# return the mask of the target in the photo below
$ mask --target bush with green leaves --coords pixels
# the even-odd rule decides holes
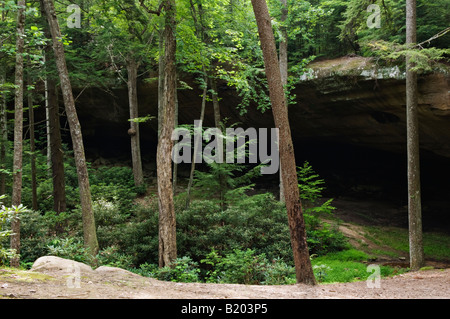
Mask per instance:
[[[205,272],[207,265],[200,263],[213,249],[226,255],[231,253],[228,262],[235,250],[247,251],[249,248],[256,256],[265,255],[267,265],[274,263],[275,267],[266,267],[267,273],[271,274],[268,278],[258,277],[259,282],[283,280],[278,278],[278,274],[290,272],[293,266],[290,236],[285,205],[276,200],[273,194],[266,193],[249,196],[246,191],[251,173],[242,171],[242,178],[235,188],[228,185],[221,200],[216,200],[213,195],[208,199],[199,198],[192,200],[190,207],[185,209],[185,193],[175,197],[175,209],[177,217],[177,243],[178,255],[187,257],[194,263],[198,263],[200,269]],[[157,264],[159,244],[158,235],[159,210],[156,196],[147,198],[149,203],[144,206],[133,203],[136,196],[131,168],[119,167],[103,167],[89,170],[92,183],[93,205],[100,251],[97,261],[101,264],[140,269],[139,265]],[[81,211],[78,203],[74,208],[60,214],[50,211],[43,213],[33,212],[25,217],[22,224],[22,262],[28,265],[41,256],[50,252],[68,258],[83,260],[85,254],[81,239],[83,235]],[[345,239],[339,232],[319,219],[320,214],[332,213],[331,200],[324,205],[319,202],[323,184],[307,163],[299,174],[306,186],[301,193],[307,196],[303,200],[309,203],[305,209],[305,217],[310,253],[320,255],[345,248]],[[200,193],[204,187],[200,182],[196,188]]]
[[[216,250],[212,250],[201,262],[211,266],[211,270],[207,272],[207,276],[206,281],[212,283],[224,283],[247,284],[259,284],[264,281],[267,264],[267,260],[264,254],[256,255],[254,250],[250,249],[243,250],[239,249],[234,249],[233,251],[223,256],[219,254]]]
[[[20,218],[20,215],[28,211],[23,205],[8,207],[2,205],[0,209],[0,265],[5,264],[12,258],[16,257],[17,255],[15,250],[6,247],[9,243],[9,239],[11,235],[10,224],[12,219],[16,218]],[[1,196],[0,199],[1,200],[5,198],[5,196]]]
[[[296,282],[295,275],[295,268],[289,265],[280,259],[274,259],[270,261],[267,259],[265,254],[257,254],[255,250],[251,249],[236,249],[223,255],[213,249],[201,262],[208,266],[208,269],[205,276],[205,281],[212,283],[258,284],[275,285],[292,284]]]
[[[189,257],[186,256],[181,258],[177,258],[170,266],[166,266],[157,270],[154,276],[159,280],[179,282],[200,282],[200,270],[198,267],[198,263],[194,261]]]
[[[274,194],[266,193],[248,196],[244,189],[227,190],[227,194],[234,193],[233,200],[226,198],[226,206],[215,199],[193,199],[189,208],[185,210],[185,194],[181,194],[175,197],[175,208],[177,219],[177,245],[178,255],[190,257],[193,261],[198,262],[206,257],[212,249],[226,253],[230,252],[234,249],[250,249],[255,250],[256,254],[264,254],[269,261],[279,259],[293,267],[290,236],[285,205],[275,199]],[[158,202],[155,196],[145,207],[137,206],[134,212],[135,217],[106,226],[98,225],[98,236],[102,248],[109,243],[118,246],[121,253],[133,256],[133,264],[138,265],[146,263],[158,263]],[[310,253],[321,255],[331,251],[338,251],[346,248],[346,241],[344,236],[336,229],[321,221],[319,217],[322,214],[330,214],[333,210],[330,204],[331,200],[321,205],[318,201],[321,193],[314,190],[320,185],[314,181],[317,177],[305,179],[311,192],[304,191],[311,203],[306,209],[305,217]],[[310,175],[315,175],[309,169],[302,175],[306,178]]]
[[[93,261],[90,256],[88,249],[84,246],[82,238],[72,237],[64,238],[60,238],[56,237],[50,241],[50,242],[47,246],[49,255],[55,256],[63,258],[69,259],[87,264],[93,264]]]

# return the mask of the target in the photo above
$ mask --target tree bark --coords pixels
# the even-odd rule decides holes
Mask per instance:
[[[59,105],[58,101],[56,83],[52,80],[48,80],[48,110],[50,134],[50,147],[51,153],[50,153],[52,177],[53,189],[53,210],[58,213],[65,212],[67,208],[66,200],[65,183],[64,158],[64,153],[62,147],[62,141],[60,127]]]
[[[0,169],[6,169],[6,145],[8,140],[7,125],[7,103],[6,92],[3,92],[0,107]],[[7,174],[3,173],[0,173],[0,194],[6,194],[6,178]],[[2,84],[6,83],[6,68],[2,72],[2,79],[1,77]]]
[[[159,267],[169,266],[177,258],[176,235],[176,220],[174,208],[172,182],[172,156],[173,142],[171,138],[174,126],[175,99],[176,91],[176,40],[175,36],[176,28],[176,22],[175,18],[176,12],[175,0],[165,0],[164,6],[165,12],[165,29],[164,34],[165,44],[164,61],[165,65],[164,74],[164,93],[161,131],[157,151],[157,169],[158,189],[159,211]]]
[[[158,139],[161,134],[161,129],[163,122],[163,117],[164,93],[164,75],[165,69],[164,54],[164,23],[162,22],[160,23],[159,38],[159,52],[158,75]]]
[[[61,34],[55,12],[53,0],[43,0],[48,21],[52,36],[54,53],[61,84],[62,93],[64,101],[67,118],[69,124],[74,152],[75,162],[77,170],[83,223],[84,241],[85,246],[89,249],[90,254],[95,257],[99,249],[97,238],[89,181],[88,172],[86,163],[82,133],[76,110],[70,81],[65,59],[63,44],[59,41]]]
[[[222,130],[221,125],[221,119],[220,106],[219,102],[217,85],[216,78],[212,76],[211,76],[210,80],[212,92],[212,98],[214,113],[215,127]]]
[[[29,119],[30,143],[30,153],[31,153],[30,157],[31,165],[31,180],[32,202],[32,209],[37,212],[38,208],[37,195],[36,161],[35,148],[35,138],[34,117],[33,100],[32,91],[28,91],[28,97]],[[28,86],[32,85],[31,80],[30,72],[28,72],[27,77]],[[31,62],[29,66],[31,70]]]
[[[174,129],[176,129],[178,125],[179,119],[179,109],[178,92],[178,88],[176,88],[175,95],[175,108],[174,125]],[[178,164],[174,162],[173,165],[173,176],[172,181],[173,185],[172,186],[173,190],[173,194],[174,196],[176,195],[176,191],[178,179]]]
[[[65,212],[67,208],[66,200],[64,162],[64,154],[62,146],[58,96],[56,82],[50,75],[46,75],[45,80],[45,94],[46,116],[47,122],[46,126],[47,132],[47,142],[48,152],[47,156],[48,166],[51,173],[53,189],[53,210],[57,213]],[[48,72],[50,68],[50,61],[54,61],[51,46],[47,45],[43,51],[46,71]],[[51,32],[47,20],[44,19],[44,33],[46,38],[51,38]],[[41,0],[41,13],[44,18],[45,16],[43,0]],[[58,226],[57,231],[62,233],[62,227]]]
[[[131,140],[132,164],[133,169],[134,181],[136,186],[141,186],[144,182],[141,155],[140,142],[139,123],[131,120],[129,133]],[[133,57],[130,57],[127,62],[128,79],[127,83],[128,89],[129,103],[130,115],[130,119],[135,119],[139,117],[138,110],[137,83],[137,73],[139,65]]]
[[[295,158],[287,110],[285,93],[282,85],[280,69],[276,49],[275,40],[272,29],[271,22],[266,1],[264,0],[252,0],[252,4],[258,26],[258,30],[264,59],[266,75],[267,77],[270,97],[275,124],[279,131],[279,138],[280,158],[287,211],[295,266],[297,283],[302,283],[311,285],[315,285],[315,279],[311,264],[306,238],[306,232],[301,203],[299,194]]]
[[[279,58],[281,77],[281,81],[284,88],[287,85],[288,75],[288,44],[287,40],[288,35],[287,33],[287,29],[284,25],[281,29],[281,33],[283,38],[280,42],[279,47]],[[279,0],[283,6],[281,20],[282,23],[285,22],[288,16],[288,11],[287,0]],[[283,181],[281,172],[282,170],[280,167],[280,202],[285,203],[284,192]]]
[[[12,205],[17,206],[21,205],[22,185],[23,143],[23,111],[24,89],[24,77],[23,75],[24,61],[23,57],[24,51],[25,6],[26,4],[25,0],[18,0],[17,24],[17,28],[15,78],[15,102],[14,137],[13,175]],[[20,220],[17,215],[11,222],[12,233],[10,238],[11,242],[11,249],[15,250],[18,255],[20,252]],[[11,267],[19,267],[19,256],[11,259]]]
[[[407,112],[407,146],[408,168],[408,210],[409,226],[410,266],[411,270],[419,270],[424,264],[424,258],[422,232],[421,192],[420,179],[420,159],[418,110],[417,79],[417,73],[410,69],[415,66],[410,60],[410,56],[407,56],[406,88]],[[406,7],[406,40],[407,44],[414,44],[417,42],[416,19],[416,0],[407,0]]]
[[[6,145],[8,140],[7,123],[7,103],[6,92],[3,92],[0,107],[0,169],[6,169]],[[6,178],[7,174],[4,173],[0,173],[0,195],[6,194]],[[2,69],[1,79],[1,83],[3,86],[6,82],[7,73],[6,66]],[[6,19],[6,14],[5,10],[2,10],[1,19],[3,23]],[[4,1],[2,4],[2,8],[6,7]]]
[[[199,147],[201,148],[202,143],[202,139],[199,140],[195,139],[194,142],[194,151],[192,157],[191,167],[189,180],[188,183],[186,201],[186,209],[188,209],[190,205],[191,199],[191,191],[193,184],[197,154]],[[207,78],[205,74],[204,81],[204,86],[202,100],[200,116],[200,126],[204,125],[203,124],[206,104],[208,84],[207,83]],[[200,131],[198,136],[201,136],[201,132]],[[194,136],[197,136],[195,133],[194,131]],[[195,127],[194,130],[196,129]]]

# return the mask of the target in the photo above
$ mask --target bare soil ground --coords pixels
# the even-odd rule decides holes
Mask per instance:
[[[164,282],[144,277],[118,269],[111,269],[111,271],[99,273],[95,271],[91,274],[83,274],[78,289],[65,273],[60,271],[46,272],[44,276],[35,277],[30,271],[18,273],[10,272],[4,270],[0,277],[0,298],[41,299],[228,299],[329,299],[447,299],[450,295],[450,269],[430,270],[409,273],[381,280],[380,288],[368,288],[366,281],[341,284],[332,284],[311,286],[301,285],[275,286],[259,286],[243,285]]]

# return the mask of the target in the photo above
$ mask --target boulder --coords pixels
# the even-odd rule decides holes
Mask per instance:
[[[91,267],[83,263],[54,256],[44,256],[37,259],[32,266],[31,271],[34,271],[44,273],[52,273],[59,272],[62,274],[72,274],[76,271],[80,270],[80,274],[91,274],[94,272]]]
[[[106,266],[99,266],[95,271],[96,273],[100,273],[106,275],[118,275],[125,276],[140,277],[140,276],[136,274],[121,268]]]

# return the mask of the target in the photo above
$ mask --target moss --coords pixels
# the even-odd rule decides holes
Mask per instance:
[[[0,279],[4,281],[15,281],[32,282],[36,280],[41,281],[45,281],[54,280],[54,278],[48,275],[37,272],[21,270],[20,269],[8,268],[0,268]]]

